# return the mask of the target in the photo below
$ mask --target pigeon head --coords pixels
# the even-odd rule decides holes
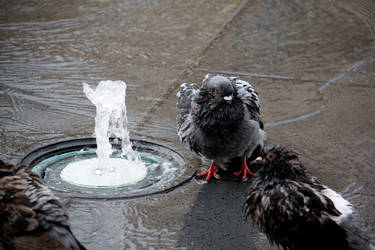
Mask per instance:
[[[281,179],[287,178],[290,179],[295,179],[305,175],[305,171],[302,165],[299,161],[297,154],[283,145],[267,145],[263,150],[259,157],[258,157],[249,165],[259,169],[261,173],[274,177],[276,176]]]
[[[214,76],[208,74],[203,81],[202,87],[202,91],[209,97],[210,97],[212,101],[214,101],[218,103],[225,102],[231,102],[234,96],[235,92],[235,90],[232,83],[230,79],[226,77],[218,75]]]
[[[230,129],[234,129],[242,121],[244,114],[244,108],[241,100],[237,94],[237,90],[232,83],[232,79],[218,75],[215,76],[207,75],[203,81],[199,94],[194,101],[198,104],[197,108],[193,111],[195,121],[203,130],[219,129],[224,127]]]

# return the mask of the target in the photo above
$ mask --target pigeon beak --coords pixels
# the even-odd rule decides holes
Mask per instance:
[[[258,157],[254,160],[257,162],[259,162],[263,160],[263,158],[259,156],[260,157]]]
[[[266,160],[265,159],[259,156],[257,158],[250,163],[250,165],[253,164],[262,163]]]
[[[225,96],[222,98],[226,101],[231,101],[232,100],[232,96],[231,95],[229,96]]]

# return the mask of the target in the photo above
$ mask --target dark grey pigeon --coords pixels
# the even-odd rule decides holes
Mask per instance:
[[[198,175],[198,177],[205,177],[208,182],[212,175],[217,178],[221,178],[216,172],[219,168],[226,171],[231,160],[238,157],[242,158],[242,163],[241,170],[233,174],[238,175],[242,175],[243,180],[247,178],[247,174],[253,175],[246,165],[246,158],[251,156],[260,152],[264,144],[265,134],[259,112],[260,104],[258,95],[253,88],[248,82],[231,77],[206,75],[200,88],[197,84],[189,84],[183,83],[177,95],[177,106],[180,110],[178,117],[178,133],[181,142],[187,143],[192,151],[209,159],[212,163],[207,172]]]
[[[0,159],[0,249],[9,249],[26,250],[43,249],[47,250],[56,249],[66,249],[83,250],[86,248],[81,245],[71,232],[69,225],[68,218],[63,209],[58,198],[52,192],[42,181],[38,175],[28,170],[22,165],[15,166],[4,163]]]
[[[364,235],[357,223],[358,216],[350,203],[339,194],[321,183],[318,179],[307,172],[295,153],[282,145],[275,146],[271,145],[266,147],[259,157],[249,165],[259,168],[251,182],[245,205],[246,215],[251,217],[260,230],[265,233],[271,243],[283,248],[293,250],[301,249],[308,250],[325,250],[338,249],[342,250],[357,249],[367,250],[375,249]]]

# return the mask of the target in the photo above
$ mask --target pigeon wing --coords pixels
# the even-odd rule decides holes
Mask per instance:
[[[85,249],[76,239],[70,230],[68,219],[59,200],[52,192],[42,181],[38,175],[30,171],[26,170],[24,166],[15,166],[6,164],[0,160],[0,230],[4,233],[0,233],[0,240],[7,246],[15,245],[22,249],[20,242],[24,240],[23,244],[29,244],[28,249],[34,249],[38,244],[34,238],[38,235],[45,234],[59,244],[64,246],[68,249]]]
[[[177,118],[177,122],[179,134],[181,134],[181,130],[183,125],[186,121],[191,109],[191,105],[194,97],[198,95],[200,88],[197,84],[190,84],[185,83],[181,84],[180,89],[176,96],[177,96],[177,106],[180,110],[180,111]]]
[[[295,246],[290,249],[304,249],[309,244],[314,244],[310,236],[314,235],[327,245],[337,242],[345,245],[348,243],[339,241],[345,238],[345,232],[335,221],[331,219],[331,216],[339,216],[340,212],[336,209],[332,201],[326,197],[320,194],[309,185],[292,181],[283,181],[269,189],[259,192],[262,189],[257,188],[258,192],[251,192],[247,195],[246,214],[252,216],[255,222],[267,236],[273,244],[282,245],[283,247],[290,246]],[[340,249],[346,249],[343,245]],[[249,188],[252,190],[254,184]],[[332,232],[337,232],[333,236]],[[319,248],[310,248],[312,249],[320,249]],[[317,244],[324,244],[318,242]]]
[[[70,249],[85,249],[78,241],[74,236],[70,229],[68,217],[65,213],[64,209],[59,200],[46,185],[45,185],[37,174],[28,171],[24,173],[28,176],[28,186],[26,192],[30,200],[33,205],[33,210],[37,212],[37,217],[41,227],[43,227],[49,235],[58,240]]]
[[[194,96],[196,96],[199,91],[200,87],[196,84],[191,84],[183,83],[182,85],[181,83],[180,89],[176,96],[177,96],[177,107],[182,110],[187,110],[189,111],[191,107],[191,103]]]
[[[238,93],[238,96],[246,106],[251,118],[252,119],[259,122],[261,126],[260,126],[263,130],[263,124],[261,120],[259,111],[260,107],[260,103],[258,94],[254,89],[250,83],[243,80],[241,80],[237,79],[233,77],[231,78],[230,78],[233,84],[237,89]]]

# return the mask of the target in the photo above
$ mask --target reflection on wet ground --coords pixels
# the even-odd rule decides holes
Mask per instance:
[[[375,75],[374,4],[370,1],[286,1],[282,0],[262,1],[162,1],[75,1],[65,0],[57,3],[36,0],[32,1],[1,1],[0,13],[0,158],[15,163],[30,150],[52,142],[93,135],[95,109],[83,95],[82,82],[96,85],[101,80],[124,80],[128,86],[127,104],[131,135],[158,142],[183,153],[192,168],[206,167],[208,162],[203,162],[179,144],[175,129],[176,103],[175,95],[179,84],[184,81],[200,82],[206,73],[219,73],[238,76],[253,83],[260,95],[262,104],[262,115],[267,125],[268,143],[283,143],[297,149],[308,168],[326,184],[339,191],[348,187],[353,201],[370,232],[374,233],[375,215],[372,180],[374,174],[375,122],[374,83]],[[66,200],[73,230],[89,249],[160,248],[235,248],[266,249],[271,248],[250,222],[245,224],[241,206],[247,184],[217,181],[206,185],[192,180],[189,184],[167,194],[129,200]]]

